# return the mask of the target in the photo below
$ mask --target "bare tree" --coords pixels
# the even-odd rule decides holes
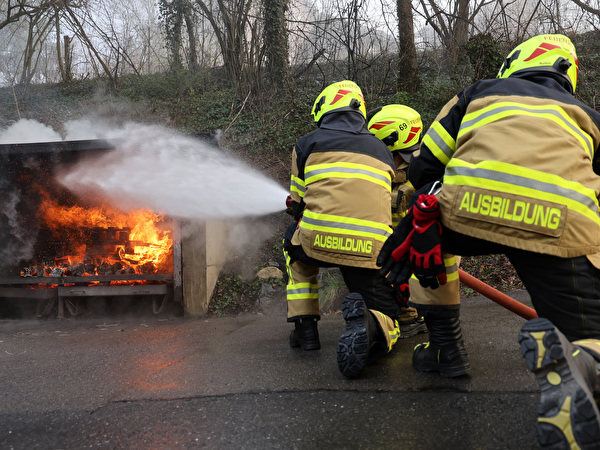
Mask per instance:
[[[403,91],[412,92],[416,92],[420,87],[417,53],[414,38],[414,21],[412,4],[411,0],[397,0],[398,32],[398,89]]]
[[[261,35],[256,17],[251,15],[252,9],[252,0],[195,0],[203,15],[209,22],[218,43],[226,72],[242,95],[251,89],[256,83],[258,75],[258,66],[260,58],[259,43]]]
[[[48,0],[37,3],[35,1],[21,0],[16,0],[11,3],[11,1],[7,1],[6,5],[1,5],[0,10],[3,14],[3,17],[0,21],[0,30],[8,26],[9,24],[18,22],[19,20],[37,15],[44,11],[51,9],[55,2],[52,0]]]
[[[67,3],[65,3],[65,18],[74,30],[76,35],[82,42],[85,46],[86,49],[92,57],[95,63],[99,64],[102,69],[102,72],[97,71],[98,76],[102,76],[103,73],[111,82],[116,88],[117,76],[111,69],[108,64],[108,62],[103,56],[88,34],[84,25],[85,16],[81,20],[75,10]]]
[[[590,1],[575,0],[571,0],[572,2],[587,12],[595,15],[600,17],[600,4],[597,8],[592,6]]]
[[[482,7],[494,2],[490,0],[479,0],[476,2],[469,2],[469,0],[454,0],[447,2],[445,9],[438,0],[420,0],[423,15],[427,22],[434,30],[439,37],[447,53],[448,66],[452,69],[464,61],[464,46],[467,42],[469,37],[469,27],[473,25],[475,18],[480,11]]]
[[[39,50],[42,44],[47,37],[51,30],[52,25],[54,24],[53,15],[55,13],[53,8],[49,8],[44,10],[38,10],[34,13],[28,16],[27,20],[28,24],[28,31],[25,51],[23,55],[23,62],[21,76],[19,82],[21,84],[29,84],[35,73],[40,54]]]

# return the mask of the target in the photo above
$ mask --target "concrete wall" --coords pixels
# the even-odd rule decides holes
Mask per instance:
[[[207,314],[209,302],[216,284],[218,276],[225,262],[228,251],[228,233],[227,224],[222,221],[213,221],[200,224],[184,224],[182,228],[181,249],[182,271],[182,297],[184,315],[188,317],[202,317]]]

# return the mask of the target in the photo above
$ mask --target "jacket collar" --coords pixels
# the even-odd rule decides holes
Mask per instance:
[[[359,132],[364,128],[365,120],[361,113],[349,111],[337,112],[339,113],[333,112],[325,115],[322,119],[319,128],[324,129],[338,130],[350,132]]]

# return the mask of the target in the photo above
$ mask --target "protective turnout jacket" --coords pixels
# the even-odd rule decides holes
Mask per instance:
[[[302,215],[297,229],[292,239],[293,244],[302,246],[307,255],[318,260],[339,265],[368,268],[377,268],[376,259],[383,244],[391,232],[391,188],[394,171],[393,159],[388,147],[364,128],[364,118],[357,112],[331,113],[323,117],[319,129],[302,137],[296,144],[292,156],[291,184],[290,189],[293,202],[303,206]]]
[[[409,208],[410,200],[415,191],[410,182],[408,182],[406,170],[408,167],[408,163],[404,168],[397,168],[396,171],[395,177],[392,183],[392,191],[391,195],[392,207],[392,228],[395,228],[403,217],[405,217],[407,209]]]
[[[600,114],[583,104],[565,90],[561,81],[555,77],[530,74],[521,78],[511,77],[504,79],[484,80],[471,85],[446,104],[424,137],[419,155],[412,160],[408,178],[417,189],[430,181],[443,179],[443,187],[439,197],[444,225],[460,233],[520,249],[562,257],[576,257],[600,252],[600,221],[598,197],[600,193],[600,168],[598,151],[600,144]]]

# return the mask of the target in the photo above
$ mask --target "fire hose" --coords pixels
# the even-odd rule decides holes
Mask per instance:
[[[534,309],[523,304],[474,277],[459,269],[459,278],[462,283],[500,305],[507,309],[528,320],[539,317]]]

